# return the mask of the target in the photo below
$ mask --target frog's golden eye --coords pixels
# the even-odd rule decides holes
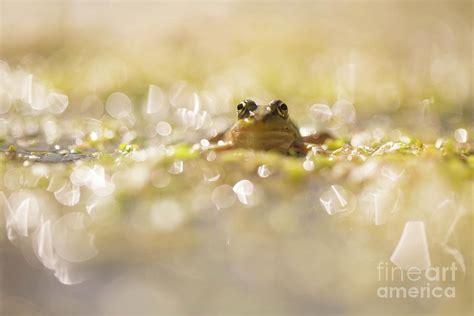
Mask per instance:
[[[288,106],[284,103],[280,101],[279,101],[276,106],[277,112],[281,117],[285,119],[288,118]]]
[[[237,105],[237,110],[238,118],[240,119],[247,118],[249,116],[250,112],[244,102],[242,102]]]
[[[247,99],[246,99],[237,105],[238,118],[241,119],[249,117],[251,112],[256,110],[258,106],[257,105],[254,101]]]

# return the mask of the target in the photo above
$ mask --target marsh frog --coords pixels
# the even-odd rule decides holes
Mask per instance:
[[[244,148],[265,151],[276,151],[285,154],[298,156],[306,154],[311,145],[323,143],[330,136],[325,133],[312,135],[304,137],[300,134],[299,130],[295,123],[290,118],[288,106],[282,100],[275,100],[266,105],[258,105],[253,101],[249,99],[245,99],[237,105],[237,121],[231,128],[211,139],[211,149],[222,150],[237,148]]]

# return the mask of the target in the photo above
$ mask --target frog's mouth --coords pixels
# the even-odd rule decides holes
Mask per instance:
[[[287,128],[288,122],[281,118],[267,115],[262,117],[253,117],[244,119],[239,122],[242,127],[257,130],[277,130]]]
[[[241,132],[260,134],[285,133],[291,134],[290,126],[285,122],[278,120],[273,120],[270,118],[264,121],[260,120],[253,120],[242,125]]]

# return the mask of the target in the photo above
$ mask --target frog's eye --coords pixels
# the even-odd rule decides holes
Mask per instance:
[[[241,119],[246,118],[250,116],[250,112],[256,110],[258,106],[257,105],[254,101],[247,99],[237,105],[238,118]]]
[[[241,119],[245,118],[249,116],[250,112],[244,102],[242,102],[238,104],[237,107],[238,118]]]
[[[282,102],[277,105],[277,111],[279,115],[283,118],[288,118],[288,108],[286,104]]]

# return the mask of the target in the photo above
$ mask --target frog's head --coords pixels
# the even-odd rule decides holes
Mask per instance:
[[[258,149],[276,149],[287,150],[290,145],[296,140],[300,138],[298,130],[289,117],[288,106],[280,100],[273,101],[266,105],[258,105],[250,99],[246,99],[237,105],[237,112],[239,120],[233,127],[231,132],[233,141],[240,146]]]
[[[283,101],[279,100],[275,100],[271,102],[267,105],[257,105],[254,101],[249,99],[246,99],[237,105],[238,118],[245,121],[250,124],[257,124],[261,123],[270,124],[284,124],[289,121],[288,107]]]

